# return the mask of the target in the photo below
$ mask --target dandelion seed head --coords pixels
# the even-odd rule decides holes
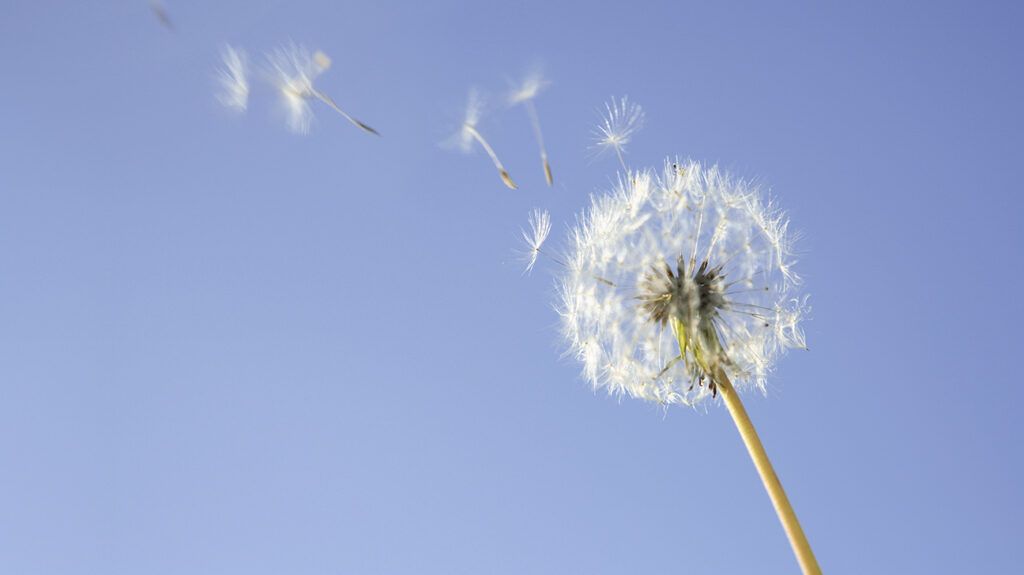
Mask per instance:
[[[566,269],[560,283],[558,310],[568,351],[582,363],[584,377],[596,388],[664,404],[694,404],[714,394],[718,368],[739,388],[764,389],[765,379],[777,359],[788,349],[806,347],[800,322],[808,310],[806,297],[799,294],[799,279],[793,271],[792,237],[786,216],[761,196],[756,188],[713,166],[688,161],[668,162],[660,174],[649,170],[624,174],[610,192],[592,197],[590,205],[570,231]],[[687,343],[681,356],[680,338]]]
[[[232,111],[241,112],[246,111],[249,96],[248,67],[247,56],[244,51],[236,49],[229,45],[225,45],[221,52],[221,65],[218,69],[216,78],[218,86],[217,97],[220,103]]]
[[[311,55],[305,47],[289,44],[274,51],[267,55],[268,67],[268,77],[279,93],[289,129],[300,134],[308,133],[314,116],[309,101],[317,96],[313,81],[330,66],[330,59],[320,51]]]
[[[530,273],[536,263],[540,253],[542,246],[550,234],[551,228],[551,223],[550,214],[545,210],[533,209],[528,218],[529,231],[525,230],[521,230],[523,239],[527,248],[523,255],[526,264],[524,273]]]
[[[627,96],[617,100],[613,98],[605,104],[605,112],[600,123],[594,131],[594,144],[598,152],[612,150],[619,154],[624,153],[626,145],[630,142],[633,136],[643,127],[645,120],[645,115],[641,106],[629,101]]]

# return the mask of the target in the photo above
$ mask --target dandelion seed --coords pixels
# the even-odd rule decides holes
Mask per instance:
[[[160,0],[150,0],[149,4],[152,12],[157,18],[161,25],[170,31],[173,32],[175,28],[171,19],[170,18],[166,8]]]
[[[347,113],[329,96],[314,86],[314,80],[331,66],[331,59],[319,50],[312,55],[302,46],[289,45],[275,51],[267,56],[270,69],[269,74],[272,82],[278,90],[286,113],[289,128],[296,133],[305,134],[309,131],[313,117],[310,101],[316,99],[327,105],[355,126],[368,133],[379,135],[377,131]]]
[[[233,111],[244,112],[247,108],[249,92],[247,57],[244,51],[236,50],[231,45],[224,45],[221,52],[222,66],[217,71],[218,92],[217,97],[221,104]]]
[[[479,92],[472,88],[469,93],[466,110],[462,124],[454,139],[455,146],[463,152],[468,153],[472,151],[474,142],[478,143],[485,151],[498,171],[503,182],[509,189],[518,189],[493,149],[476,127],[481,117],[483,102]]]
[[[524,254],[524,259],[526,260],[525,273],[530,273],[536,263],[541,252],[541,248],[548,236],[551,230],[550,214],[546,210],[534,209],[530,214],[528,220],[530,231],[521,230],[523,239],[526,244],[528,249]]]
[[[546,181],[548,186],[553,185],[553,177],[548,158],[538,115],[533,101],[542,89],[549,85],[538,71],[527,76],[521,85],[514,89],[508,98],[511,105],[523,104],[527,111],[540,152],[541,159]]]
[[[628,171],[624,159],[625,148],[632,138],[644,125],[645,117],[642,106],[630,102],[626,96],[618,100],[614,98],[605,104],[606,112],[602,119],[602,123],[598,125],[594,133],[596,148],[601,152],[608,150],[614,151],[624,171]]]

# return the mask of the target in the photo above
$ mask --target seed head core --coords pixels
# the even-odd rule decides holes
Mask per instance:
[[[716,375],[720,366],[729,364],[722,345],[716,321],[728,304],[725,294],[722,266],[710,267],[706,259],[698,267],[691,263],[689,274],[685,258],[678,256],[675,270],[666,262],[661,267],[655,266],[644,277],[642,284],[641,307],[648,315],[650,320],[664,327],[670,324],[679,343],[679,357],[663,370],[659,377],[676,361],[683,360],[691,372],[691,380],[702,386],[706,381],[713,396],[717,394]]]
[[[696,326],[702,323],[713,321],[725,305],[724,284],[721,266],[710,268],[708,261],[701,262],[700,266],[688,273],[685,259],[681,255],[677,260],[675,272],[667,262],[660,267],[654,266],[644,277],[642,284],[641,304],[651,321],[658,323],[663,327],[672,319],[682,322],[685,326]]]

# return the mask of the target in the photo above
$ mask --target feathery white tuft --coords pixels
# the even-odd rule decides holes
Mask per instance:
[[[528,249],[524,252],[524,259],[526,262],[524,273],[530,273],[536,263],[540,253],[542,246],[550,234],[551,228],[551,221],[549,211],[538,209],[533,209],[528,218],[529,232],[521,230],[523,239]]]
[[[626,96],[617,100],[613,98],[605,104],[606,112],[602,118],[602,122],[597,127],[594,133],[594,145],[600,153],[610,150],[615,152],[625,170],[626,169],[623,155],[626,150],[626,146],[637,132],[643,127],[645,120],[645,115],[641,106],[630,102]]]
[[[289,44],[267,55],[269,67],[268,74],[272,83],[278,91],[286,116],[287,126],[294,132],[301,134],[308,134],[313,118],[313,113],[310,103],[311,99],[318,98],[313,81],[329,67],[329,59],[312,55],[305,47]]]
[[[217,98],[221,104],[233,111],[240,112],[246,111],[248,103],[249,91],[247,54],[229,45],[225,44],[222,49],[221,54],[222,66],[217,69],[217,79],[218,87]]]
[[[583,375],[595,387],[616,395],[626,395],[665,404],[693,404],[712,394],[713,385],[704,386],[708,356],[698,357],[702,349],[715,351],[715,368],[720,367],[739,389],[755,387],[764,391],[765,378],[785,349],[806,347],[799,321],[807,311],[806,299],[797,293],[799,278],[794,274],[792,250],[786,215],[761,199],[757,189],[715,167],[688,161],[667,163],[660,175],[649,170],[626,172],[610,193],[591,197],[591,205],[570,232],[565,275],[561,278],[558,309],[569,350],[582,364]],[[691,337],[706,338],[681,351],[674,330],[652,319],[654,310],[672,319],[703,314],[700,325],[682,325]],[[659,298],[656,290],[669,280],[680,290]],[[708,308],[686,307],[687,293]],[[684,269],[675,277],[671,263]]]
[[[457,149],[464,153],[469,153],[472,151],[475,139],[474,132],[482,116],[484,104],[484,99],[479,90],[471,87],[468,93],[466,106],[463,115],[463,119],[458,131],[452,141]]]
[[[550,84],[542,75],[539,71],[534,71],[527,75],[522,82],[522,83],[512,89],[508,97],[509,105],[515,105],[532,100],[545,88]]]

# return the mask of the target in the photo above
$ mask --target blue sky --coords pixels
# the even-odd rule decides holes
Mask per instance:
[[[783,358],[764,396],[746,396],[747,405],[826,573],[954,573],[1017,570],[1024,531],[1020,364],[1022,310],[1020,153],[1022,147],[1021,8],[1001,3],[697,4],[670,2],[598,3],[585,7],[542,3],[165,2],[176,31],[162,29],[145,2],[6,2],[0,10],[0,338],[0,572],[13,573],[792,573],[797,565],[725,408],[667,410],[590,391],[558,340],[551,264],[525,278],[513,252],[530,208],[551,209],[556,246],[578,210],[615,178],[615,160],[587,154],[598,109],[610,95],[627,95],[644,106],[649,122],[630,147],[629,164],[645,168],[676,154],[718,163],[771,189],[803,235],[800,268],[815,312],[806,326],[810,350]],[[335,63],[318,84],[384,137],[365,136],[322,107],[309,136],[288,133],[270,95],[256,86],[248,114],[230,116],[214,100],[212,75],[221,42],[245,47],[254,58],[290,40],[330,54]],[[460,156],[437,145],[455,128],[472,84],[496,96],[481,126],[521,188],[506,190],[483,155]],[[497,106],[509,82],[540,62],[553,84],[537,101],[557,184],[546,188],[524,111]]]

